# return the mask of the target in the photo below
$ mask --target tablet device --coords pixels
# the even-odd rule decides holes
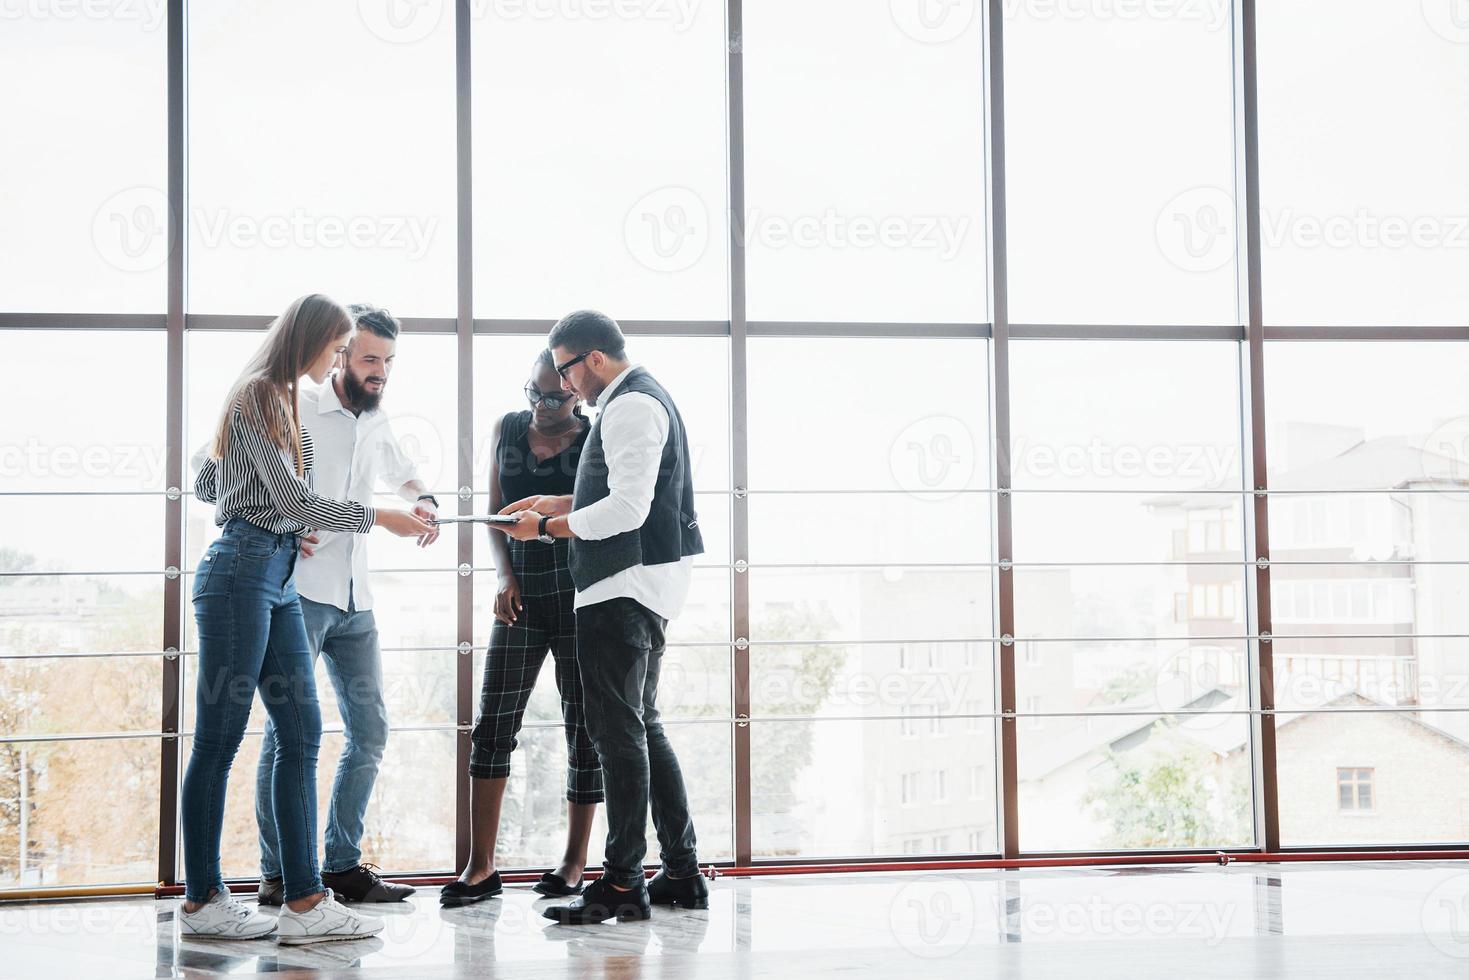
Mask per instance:
[[[517,524],[518,518],[509,515],[490,514],[492,515],[474,515],[439,517],[431,522],[437,525],[456,523],[478,523],[508,525]]]

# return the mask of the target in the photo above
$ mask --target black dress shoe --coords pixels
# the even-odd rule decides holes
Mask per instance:
[[[261,877],[258,889],[258,905],[263,906],[271,906],[278,907],[284,905],[283,890],[283,877],[269,878]]]
[[[472,884],[456,881],[443,886],[440,896],[441,906],[448,907],[466,906],[501,894],[503,890],[501,877],[498,870],[478,883]]]
[[[533,886],[533,890],[543,895],[551,897],[560,897],[578,895],[582,893],[584,886],[584,881],[573,886],[568,884],[564,878],[548,871],[542,875],[540,881]]]
[[[671,878],[665,870],[661,870],[648,882],[647,889],[651,904],[678,906],[689,909],[707,909],[709,891],[704,877],[697,873],[687,878]]]
[[[383,878],[375,865],[361,864],[351,869],[340,872],[322,872],[321,877],[324,886],[331,889],[335,896],[350,902],[369,902],[382,903],[403,901],[417,891],[413,887],[388,881]]]
[[[599,879],[586,886],[582,896],[565,905],[553,906],[543,910],[543,916],[563,924],[592,924],[615,918],[619,921],[644,920],[651,918],[651,910],[647,889],[642,882],[629,891],[619,891],[604,879]]]

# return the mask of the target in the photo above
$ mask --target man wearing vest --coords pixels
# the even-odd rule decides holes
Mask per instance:
[[[650,918],[650,903],[707,909],[708,889],[698,872],[695,835],[679,764],[659,718],[656,696],[667,622],[679,614],[689,591],[693,556],[704,551],[695,513],[689,447],[682,419],[670,395],[646,370],[627,361],[624,336],[615,320],[597,311],[578,311],[563,317],[547,339],[564,388],[601,409],[585,442],[571,496],[529,498],[507,505],[501,512],[520,516],[518,523],[499,527],[520,540],[570,538],[569,566],[575,589],[577,657],[586,699],[586,725],[602,765],[608,827],[603,875],[570,904],[545,909],[544,916],[568,925]],[[643,881],[647,814],[651,806],[663,867],[650,883]]]

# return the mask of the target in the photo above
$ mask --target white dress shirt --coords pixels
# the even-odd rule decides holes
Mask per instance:
[[[392,433],[388,417],[380,408],[357,415],[343,407],[330,378],[320,386],[304,384],[299,401],[302,425],[311,435],[315,449],[315,490],[325,496],[370,506],[374,489],[379,484],[410,501],[418,495],[404,486],[418,477],[414,463],[403,453]],[[312,557],[300,556],[296,566],[296,587],[302,597],[347,611],[350,592],[354,610],[365,611],[374,607],[369,583],[367,535],[318,530],[319,543]]]
[[[581,540],[600,540],[642,527],[651,509],[664,444],[669,436],[669,416],[658,400],[643,392],[630,392],[608,402],[614,392],[636,365],[630,365],[612,381],[598,398],[603,407],[595,424],[599,426],[608,472],[609,496],[568,514],[568,527]],[[691,585],[693,557],[684,557],[680,561],[654,565],[635,565],[575,592],[574,607],[579,608],[619,597],[632,598],[663,618],[671,621],[681,613]]]

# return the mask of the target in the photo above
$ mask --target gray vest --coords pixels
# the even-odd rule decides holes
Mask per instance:
[[[689,449],[682,419],[671,397],[645,369],[637,368],[630,372],[603,404],[583,446],[574,484],[573,509],[580,509],[609,496],[607,463],[602,441],[601,418],[612,402],[629,392],[640,392],[655,398],[667,412],[670,426],[661,456],[652,505],[642,527],[598,541],[570,540],[569,570],[578,591],[632,566],[667,564],[705,551],[695,509]]]

